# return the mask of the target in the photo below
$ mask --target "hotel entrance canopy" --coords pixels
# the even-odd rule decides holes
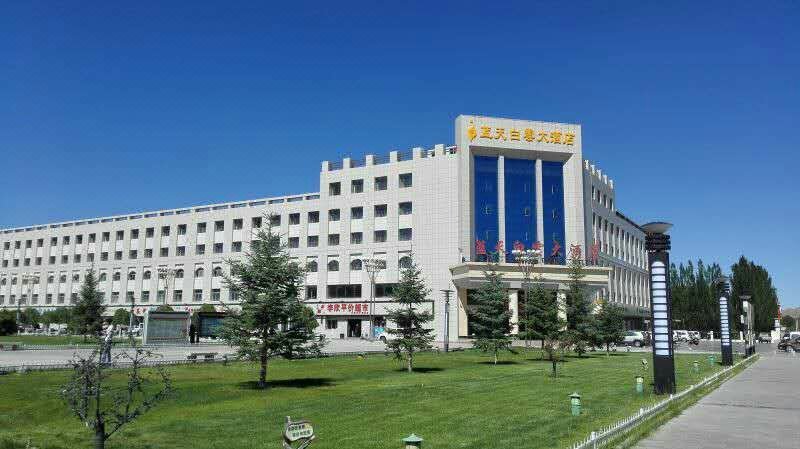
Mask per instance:
[[[484,262],[466,262],[450,268],[453,284],[460,289],[474,289],[485,282],[484,272],[493,268],[501,275],[507,289],[523,289],[524,278],[522,269],[518,264],[508,263],[491,264]],[[564,265],[555,265],[543,264],[537,266],[532,270],[531,283],[542,284],[546,288],[554,290],[564,291],[569,288],[569,267]],[[593,293],[608,286],[611,268],[599,266],[584,266],[583,270],[584,276],[580,281],[585,285],[587,293]]]

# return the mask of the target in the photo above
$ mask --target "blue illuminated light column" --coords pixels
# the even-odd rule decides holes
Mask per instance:
[[[733,364],[733,353],[730,336],[730,319],[729,321],[730,305],[729,301],[730,291],[728,276],[721,276],[716,279],[716,284],[720,293],[719,301],[720,315],[720,339],[722,359],[722,365],[729,366]]]
[[[671,228],[672,224],[661,222],[654,222],[641,226],[646,233],[646,249],[648,253],[648,263],[650,275],[651,317],[653,333],[652,340],[654,393],[659,394],[673,394],[676,389],[672,329],[671,295],[669,273],[669,263],[670,237],[665,233]]]

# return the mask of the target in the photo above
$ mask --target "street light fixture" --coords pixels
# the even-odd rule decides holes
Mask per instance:
[[[441,289],[441,291],[445,296],[445,305],[444,340],[444,351],[449,353],[449,313],[450,297],[454,290],[448,289]]]
[[[370,296],[369,319],[369,333],[368,340],[372,341],[374,338],[374,317],[375,285],[375,278],[378,272],[386,268],[386,261],[383,259],[373,257],[365,259],[363,262],[370,279]]]
[[[656,394],[671,394],[675,392],[675,376],[672,325],[672,314],[669,272],[669,251],[671,247],[670,237],[667,233],[673,224],[665,222],[652,222],[641,226],[646,234],[645,244],[648,255],[648,264],[650,275],[651,319],[653,331],[653,363],[654,389]]]
[[[165,290],[164,300],[163,305],[167,305],[170,291],[170,287],[171,283],[174,279],[175,275],[175,270],[171,268],[163,267],[158,267],[157,271],[159,279],[163,281]]]
[[[716,278],[714,282],[720,294],[719,298],[720,320],[720,339],[722,358],[722,364],[725,366],[731,366],[733,363],[732,347],[730,337],[730,324],[729,320],[730,310],[730,303],[728,298],[730,297],[730,278],[724,275]]]

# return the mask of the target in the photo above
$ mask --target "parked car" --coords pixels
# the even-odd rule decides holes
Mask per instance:
[[[689,341],[690,337],[689,332],[685,330],[674,330],[673,333],[673,340],[677,342],[684,342]]]
[[[777,348],[778,350],[800,352],[800,335],[783,339],[778,343]]]
[[[759,334],[758,338],[757,339],[759,343],[770,343],[772,342],[771,335],[767,334]]]
[[[640,347],[644,346],[647,342],[647,338],[644,332],[638,331],[626,331],[623,339],[623,343],[627,346],[631,346]]]

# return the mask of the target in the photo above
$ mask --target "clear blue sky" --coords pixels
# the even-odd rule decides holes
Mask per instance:
[[[728,267],[743,253],[771,271],[784,305],[800,305],[797,269],[800,243],[795,226],[800,220],[798,196],[800,87],[800,9],[795,2],[666,2],[492,3],[380,2],[217,2],[3,2],[0,11],[0,227],[5,227],[318,190],[319,162],[325,159],[453,142],[453,119],[463,113],[582,123],[585,156],[598,162],[616,181],[619,209],[640,222],[662,218],[674,222],[673,261],[701,258]]]

